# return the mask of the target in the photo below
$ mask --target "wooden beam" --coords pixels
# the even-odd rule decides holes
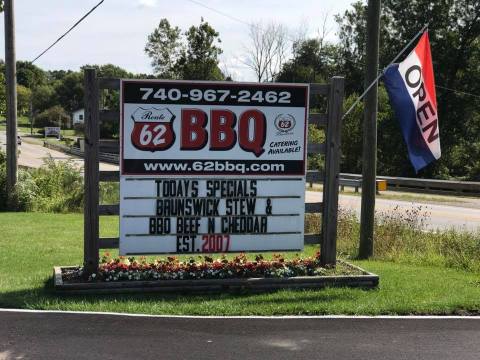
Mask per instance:
[[[99,140],[99,123],[98,119],[99,111],[99,92],[95,69],[87,68],[84,72],[85,106],[85,149],[84,172],[84,267],[87,274],[96,273],[98,269],[99,257],[99,205],[99,148],[98,144]]]
[[[319,213],[323,212],[323,203],[321,202],[318,202],[314,203],[305,203],[305,212],[308,213]]]
[[[109,204],[107,205],[99,205],[99,215],[119,215],[119,204]]]
[[[326,149],[325,144],[326,143],[317,144],[319,143],[308,143],[307,150],[308,154],[325,154]]]
[[[118,78],[99,78],[98,81],[98,87],[101,89],[120,90],[120,79]]]
[[[306,176],[306,182],[314,183],[313,182],[319,183],[323,183],[324,179],[324,173],[320,171],[316,170],[308,170]]]
[[[118,182],[120,179],[119,171],[100,171],[99,176],[99,181],[104,182]]]
[[[99,118],[100,122],[119,122],[120,120],[120,112],[116,110],[106,110],[102,109],[104,110],[100,110]]]
[[[119,247],[119,238],[117,237],[112,237],[110,238],[100,238],[99,241],[99,245],[100,249],[115,249]]]
[[[321,242],[321,234],[305,234],[304,237],[304,244],[320,244]]]
[[[320,127],[326,127],[328,118],[327,114],[322,114],[318,113],[316,114],[310,114],[309,117],[308,122],[309,124],[313,124]]]
[[[325,164],[326,173],[323,190],[323,198],[324,206],[322,220],[322,230],[323,238],[321,246],[321,264],[324,266],[334,266],[336,263],[336,249],[337,227],[338,205],[339,180],[340,164],[341,131],[344,88],[344,79],[341,77],[333,77],[330,92],[328,106],[328,113],[329,117],[327,129]]]
[[[328,84],[321,84],[313,83],[311,84],[310,85],[310,96],[319,95],[328,95],[329,93],[330,85]]]

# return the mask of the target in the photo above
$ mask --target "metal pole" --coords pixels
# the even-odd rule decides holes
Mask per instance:
[[[9,208],[12,209],[13,205],[11,196],[15,187],[17,180],[17,101],[16,78],[15,36],[14,25],[14,0],[5,0],[4,7],[5,39],[6,90],[7,100],[6,144],[7,156],[7,194],[9,194]]]
[[[377,135],[377,120],[378,86],[376,81],[365,97],[364,121],[363,132],[363,157],[362,180],[361,217],[360,235],[359,258],[365,259],[373,255],[375,198],[376,192],[376,169]],[[379,38],[380,12],[381,4],[381,0],[369,0],[367,14],[367,33],[366,56],[366,66],[365,87],[367,88],[371,82],[377,78],[378,70]]]

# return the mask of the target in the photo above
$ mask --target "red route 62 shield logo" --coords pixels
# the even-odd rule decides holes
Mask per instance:
[[[134,123],[134,127],[131,134],[131,141],[135,148],[144,151],[158,151],[165,150],[171,147],[175,140],[175,135],[173,129],[173,121],[175,117],[171,111],[167,108],[158,108],[152,107],[147,109],[139,107],[139,108],[135,110],[131,116]]]
[[[286,134],[291,132],[295,126],[296,124],[295,118],[292,115],[288,114],[279,114],[275,119],[275,123],[274,121],[275,126],[279,132],[279,134]]]

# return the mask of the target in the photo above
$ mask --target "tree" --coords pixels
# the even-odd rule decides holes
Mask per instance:
[[[445,89],[445,87],[476,94],[480,92],[480,2],[465,0],[437,1],[425,0],[416,0],[409,2],[409,6],[394,0],[384,0],[382,10],[380,41],[380,67],[386,66],[414,35],[428,22],[437,86],[437,98],[442,148],[442,158],[420,172],[423,177],[466,177],[471,179],[478,177],[479,161],[473,154],[477,154],[480,147],[480,123],[479,116],[480,102],[477,98]],[[340,28],[339,32],[341,56],[338,62],[338,73],[346,74],[346,93],[359,92],[363,90],[363,65],[365,53],[365,7],[361,2],[357,2],[341,16],[336,17]],[[413,169],[398,162],[398,150],[395,146],[403,146],[399,128],[392,114],[387,126],[381,130],[379,122],[379,132],[386,141],[383,146],[379,139],[379,162],[381,151],[384,155],[385,170],[396,176],[415,176]],[[409,53],[401,56],[400,61]]]
[[[206,22],[202,18],[199,26],[191,26],[183,35],[178,27],[172,27],[166,19],[161,20],[158,27],[149,35],[145,50],[147,54],[152,60],[152,65],[157,76],[162,78],[200,80],[223,80],[224,76],[219,67],[219,62],[218,58],[222,51],[218,45],[221,41],[217,32]]]
[[[56,105],[44,111],[37,116],[35,120],[35,126],[38,127],[58,126],[62,127],[66,127],[70,121],[70,117],[66,111],[60,105]]]
[[[17,103],[18,113],[22,115],[25,115],[29,113],[30,109],[30,101],[32,97],[32,91],[28,88],[22,85],[17,85]]]
[[[87,68],[92,68],[96,69],[97,75],[98,77],[113,78],[129,78],[133,77],[133,74],[122,68],[116,65],[112,64],[105,64],[103,65],[84,65],[81,67],[81,71],[83,71]]]
[[[84,97],[83,80],[83,76],[81,72],[69,72],[60,80],[55,84],[55,91],[56,97],[60,106],[70,113],[83,107]]]
[[[41,112],[53,106],[58,103],[54,87],[50,85],[41,85],[34,88],[32,92],[32,104],[34,113]]]
[[[314,83],[325,82],[333,76],[336,75],[337,65],[336,61],[339,54],[337,46],[325,42],[320,38],[302,40],[298,41],[293,44],[293,58],[284,63],[281,69],[276,77],[276,81],[285,82],[301,82]]]
[[[37,86],[42,85],[46,83],[46,75],[44,71],[35,65],[28,61],[17,61],[16,65],[17,67],[17,84],[22,85],[30,89],[32,89]]]
[[[60,81],[67,75],[73,72],[72,70],[51,70],[46,72],[46,75],[49,83],[52,84],[56,82],[56,81]]]
[[[273,81],[281,69],[286,59],[287,51],[287,40],[288,32],[284,25],[273,23],[264,26],[260,23],[250,25],[249,35],[252,45],[248,48],[246,65],[254,71],[258,82],[267,81]]]
[[[215,45],[221,43],[218,33],[206,22],[202,18],[199,27],[192,26],[184,33],[187,43],[186,48],[182,49],[180,56],[177,63],[182,78],[194,80],[223,80],[224,76],[219,67],[219,62],[218,57],[222,52],[221,48]]]
[[[157,76],[167,79],[175,79],[178,75],[175,66],[180,56],[181,46],[181,30],[177,27],[172,27],[166,18],[160,20],[160,22],[157,28],[148,36],[148,40],[144,50],[152,60],[151,64]]]

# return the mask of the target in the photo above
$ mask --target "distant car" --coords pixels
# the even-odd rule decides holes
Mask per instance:
[[[22,143],[21,137],[17,135],[17,145],[21,145]]]

